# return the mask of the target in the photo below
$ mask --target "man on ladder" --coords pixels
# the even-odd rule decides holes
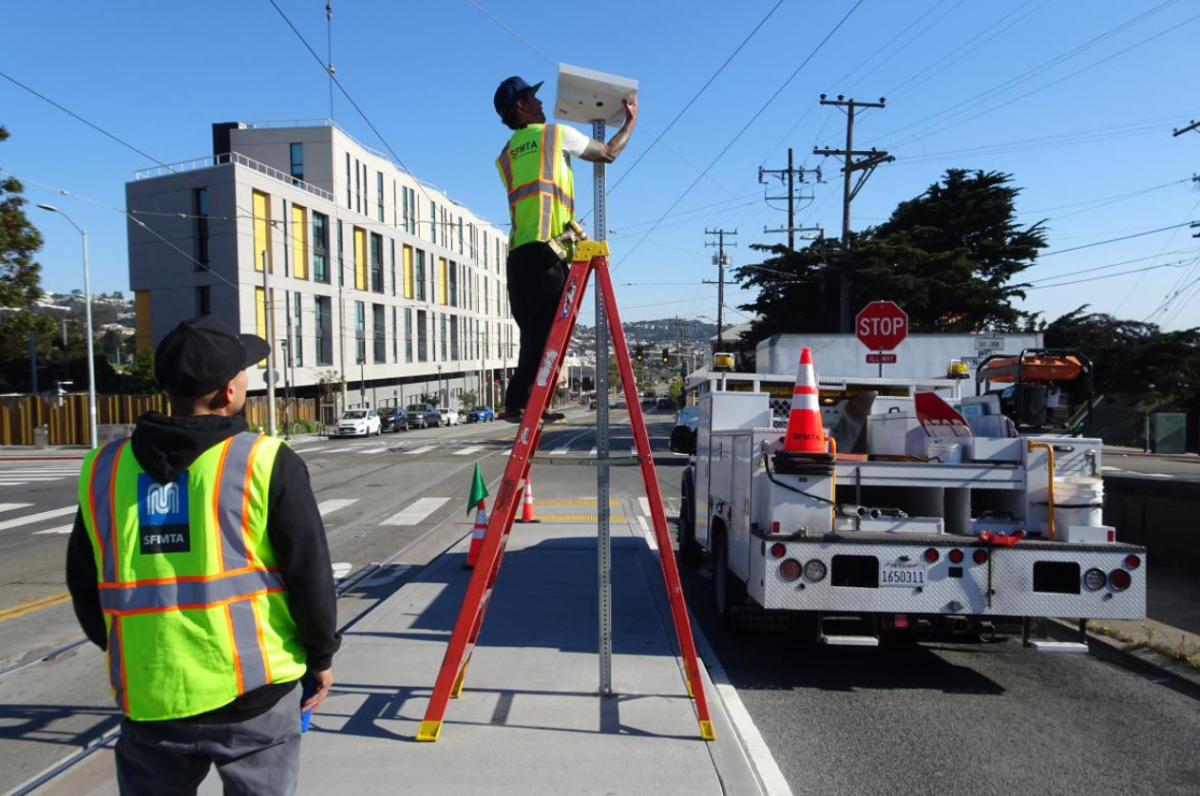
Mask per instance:
[[[508,196],[511,226],[507,266],[508,290],[513,317],[520,330],[520,350],[517,367],[510,380],[505,399],[505,417],[509,422],[520,423],[566,281],[568,252],[563,245],[574,240],[574,184],[570,157],[574,156],[590,162],[612,163],[625,147],[636,123],[637,98],[623,102],[627,119],[607,144],[591,139],[568,125],[547,124],[541,101],[535,96],[542,83],[531,86],[520,77],[511,77],[501,83],[494,95],[494,106],[504,124],[514,132],[496,162]],[[545,412],[543,418],[551,421],[562,420],[562,414]]]

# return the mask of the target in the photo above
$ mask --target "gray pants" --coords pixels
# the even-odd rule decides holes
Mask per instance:
[[[182,721],[137,722],[125,719],[115,752],[118,781],[122,796],[193,796],[214,763],[223,783],[225,796],[291,796],[296,789],[299,766],[300,740],[300,691],[298,687],[264,714],[244,722],[221,724],[206,724]]]

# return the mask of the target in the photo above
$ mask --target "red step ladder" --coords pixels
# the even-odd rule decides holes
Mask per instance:
[[[496,581],[521,497],[520,485],[527,476],[541,435],[541,417],[554,390],[590,276],[594,273],[602,293],[649,505],[688,694],[694,701],[702,739],[712,741],[715,737],[688,616],[659,489],[658,481],[626,344],[608,270],[608,247],[603,241],[581,241],[576,246],[566,285],[490,518],[479,557],[470,580],[423,720],[416,738],[419,742],[438,740],[449,699],[459,697]]]

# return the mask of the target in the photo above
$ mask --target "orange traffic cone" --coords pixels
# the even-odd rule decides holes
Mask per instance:
[[[524,492],[522,500],[522,510],[520,518],[515,521],[522,523],[536,523],[541,521],[535,518],[534,509],[534,500],[531,483],[531,479],[525,479],[524,484]]]
[[[790,453],[817,454],[826,454],[827,448],[818,400],[818,391],[814,373],[811,349],[805,346],[801,353],[787,429],[784,439],[783,450]]]
[[[477,561],[483,545],[484,538],[488,524],[486,509],[484,500],[480,500],[473,528],[473,532],[467,558],[464,565],[464,569],[472,569]]]

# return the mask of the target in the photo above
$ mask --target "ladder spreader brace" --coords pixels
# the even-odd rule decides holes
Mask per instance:
[[[474,568],[422,723],[415,739],[419,741],[437,741],[449,699],[459,697],[497,577],[522,494],[519,485],[527,476],[540,439],[542,415],[554,390],[589,279],[594,272],[604,301],[644,482],[688,694],[694,700],[702,739],[711,741],[715,738],[681,584],[668,529],[653,458],[608,269],[608,247],[604,241],[582,241],[576,244],[572,265],[552,328],[493,508],[477,563]]]

